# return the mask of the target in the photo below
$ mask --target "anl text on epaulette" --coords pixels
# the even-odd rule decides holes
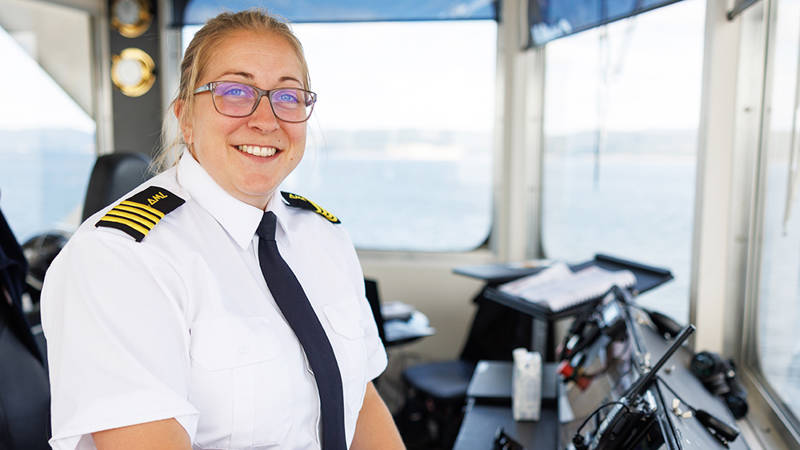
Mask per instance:
[[[322,216],[333,224],[340,224],[341,222],[336,216],[322,208],[317,204],[310,200],[302,196],[292,193],[281,191],[282,196],[287,205],[312,211]]]
[[[99,227],[106,227],[118,229],[133,237],[137,242],[141,242],[144,238],[166,215],[182,205],[185,201],[166,189],[156,186],[151,186],[119,203],[106,213],[94,226]]]

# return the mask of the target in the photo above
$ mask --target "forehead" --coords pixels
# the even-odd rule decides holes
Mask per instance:
[[[227,34],[212,44],[206,64],[201,83],[211,81],[224,74],[231,74],[244,73],[252,75],[254,83],[270,83],[277,79],[288,76],[300,80],[304,79],[299,58],[294,49],[285,37],[269,31],[236,31]]]

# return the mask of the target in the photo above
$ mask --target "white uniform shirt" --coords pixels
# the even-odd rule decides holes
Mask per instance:
[[[276,305],[263,278],[257,258],[258,238],[254,234],[264,212],[237,200],[225,192],[187,152],[178,164],[131,192],[136,193],[149,186],[159,186],[184,199],[185,203],[166,215],[140,243],[118,229],[94,226],[110,207],[94,215],[81,226],[48,270],[42,297],[42,320],[48,347],[52,400],[53,448],[58,449],[95,449],[90,432],[175,417],[188,433],[195,449],[261,448],[319,449],[319,401],[315,381],[299,342]],[[386,359],[364,291],[363,276],[352,243],[343,228],[310,211],[288,207],[277,192],[266,208],[277,215],[276,241],[280,252],[301,283],[333,347],[343,379],[346,438],[350,446],[367,384],[386,367]]]

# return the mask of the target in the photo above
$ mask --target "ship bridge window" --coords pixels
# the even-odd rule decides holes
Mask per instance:
[[[769,120],[761,163],[762,191],[760,199],[763,205],[760,209],[761,232],[756,314],[755,359],[747,362],[759,370],[762,379],[786,421],[793,424],[795,433],[800,432],[800,344],[796,337],[797,324],[800,319],[800,222],[800,207],[798,159],[800,155],[800,71],[798,57],[800,53],[800,29],[796,26],[800,14],[800,2],[783,0],[775,2],[774,41],[772,41],[773,65],[769,74],[772,83],[769,95]]]
[[[686,0],[617,22],[550,42],[546,47],[544,194],[543,199],[543,246],[548,257],[577,261],[584,260],[599,252],[611,254],[670,268],[675,277],[674,281],[639,298],[642,304],[665,312],[683,322],[688,320],[691,250],[695,185],[697,134],[699,120],[705,5],[703,1]]]
[[[281,188],[306,196],[341,218],[359,249],[418,251],[462,251],[474,249],[487,241],[491,222],[491,182],[495,87],[496,22],[492,20],[438,21],[294,24],[292,28],[302,42],[310,68],[312,87],[319,97],[309,124],[309,137],[304,159]],[[186,46],[197,27],[185,27],[183,41]]]
[[[95,160],[95,122],[92,118],[92,107],[90,17],[88,13],[56,5],[27,1],[9,0],[3,2],[3,12],[0,16],[0,52],[3,56],[4,69],[0,73],[0,187],[0,206],[18,240],[22,242],[38,233],[56,228],[72,230],[80,223],[81,207],[86,191],[90,171]]]

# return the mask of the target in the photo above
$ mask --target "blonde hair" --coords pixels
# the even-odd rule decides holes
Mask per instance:
[[[180,80],[178,93],[169,106],[162,129],[161,146],[153,162],[153,170],[160,172],[176,164],[183,144],[180,123],[191,114],[194,104],[194,92],[196,83],[202,76],[209,62],[210,56],[215,45],[232,33],[238,31],[269,32],[285,38],[295,52],[300,64],[305,89],[310,89],[310,80],[308,68],[301,43],[291,30],[286,22],[260,9],[252,9],[234,13],[223,13],[208,21],[194,36],[186,50],[180,68]],[[170,128],[171,117],[175,103],[180,101],[183,105],[181,115],[178,119],[177,137],[170,137],[174,133]]]

